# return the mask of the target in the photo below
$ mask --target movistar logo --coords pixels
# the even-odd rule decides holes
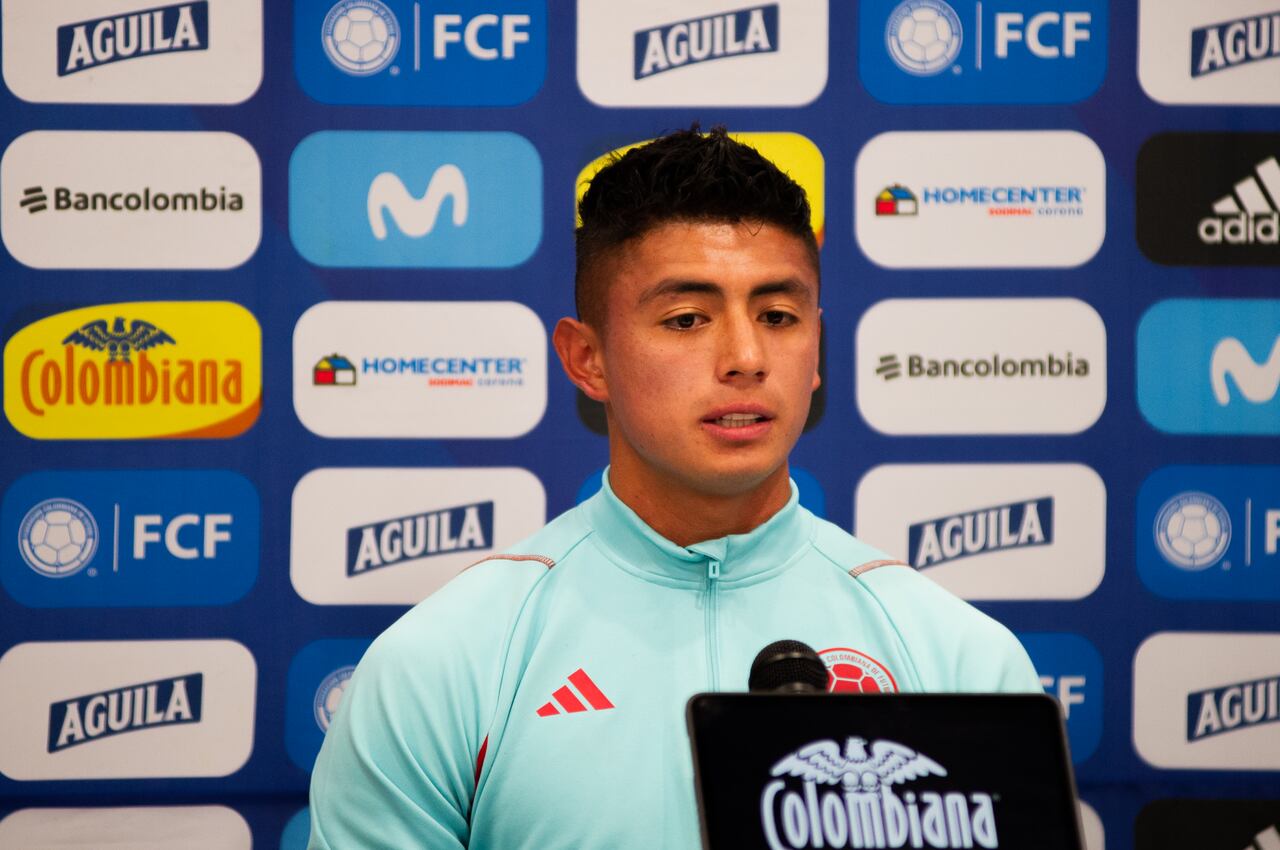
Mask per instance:
[[[398,229],[408,237],[417,238],[430,234],[435,228],[442,206],[446,200],[452,200],[452,222],[455,227],[463,227],[468,220],[469,202],[468,187],[461,168],[453,164],[443,164],[433,174],[421,198],[414,198],[399,177],[391,172],[379,172],[370,185],[367,196],[367,210],[370,229],[377,240],[386,240],[388,232],[382,211],[389,212]]]
[[[1260,364],[1254,361],[1240,341],[1233,337],[1224,338],[1215,346],[1211,359],[1211,383],[1216,400],[1220,406],[1227,406],[1232,400],[1226,377],[1231,376],[1237,389],[1244,398],[1255,404],[1263,404],[1273,400],[1280,385],[1280,336],[1276,336],[1268,360]]]

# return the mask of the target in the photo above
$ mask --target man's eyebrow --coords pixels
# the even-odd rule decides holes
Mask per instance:
[[[676,279],[667,279],[656,284],[643,292],[640,296],[637,303],[641,305],[659,298],[676,295],[697,294],[723,296],[724,292],[720,285],[707,281]],[[754,298],[766,295],[779,294],[790,295],[804,301],[810,300],[812,296],[809,287],[796,278],[786,278],[781,280],[759,284],[751,289],[749,297]]]

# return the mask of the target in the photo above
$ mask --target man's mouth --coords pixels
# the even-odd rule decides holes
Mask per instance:
[[[766,420],[768,418],[760,414],[743,413],[730,413],[709,421],[721,427],[732,429],[746,427]]]

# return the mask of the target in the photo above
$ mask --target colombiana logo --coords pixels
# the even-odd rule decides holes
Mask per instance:
[[[1156,545],[1162,556],[1172,565],[1191,571],[1204,570],[1217,564],[1227,551],[1231,538],[1231,518],[1223,503],[1209,494],[1198,492],[1184,492],[1168,500],[1158,513],[1153,527]]]
[[[225,302],[140,302],[79,309],[49,317],[20,330],[5,346],[5,412],[18,431],[35,438],[231,437],[246,430],[257,417],[260,395],[260,328],[245,308]]]
[[[97,523],[91,512],[83,505],[71,499],[56,498],[43,501],[27,512],[20,525],[18,539],[20,555],[32,569],[44,576],[59,578],[75,575],[92,561],[97,549],[100,537]]]
[[[313,710],[316,723],[322,732],[327,731],[340,704],[348,683],[355,670],[355,665],[346,665],[328,673],[317,688],[313,701]]]
[[[886,45],[890,56],[901,69],[916,76],[933,76],[953,65],[960,52],[963,41],[963,30],[959,17],[951,6],[943,0],[905,0],[890,13],[885,32]]]
[[[775,778],[764,787],[760,804],[762,824],[770,850],[831,847],[876,848],[928,847],[939,848],[999,847],[992,793],[976,791],[897,791],[894,787],[922,778],[948,776],[946,769],[931,758],[897,742],[849,736],[843,746],[830,738],[809,743],[774,764],[770,774]]]
[[[818,654],[827,668],[828,674],[827,690],[831,693],[894,693],[898,690],[895,679],[883,664],[870,656],[856,650],[842,647],[823,649]]]
[[[381,71],[394,60],[400,45],[399,22],[390,8],[377,0],[342,0],[333,6],[324,19],[321,35],[326,56],[342,72],[356,76],[367,76]]]

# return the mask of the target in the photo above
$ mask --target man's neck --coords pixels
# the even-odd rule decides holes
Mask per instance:
[[[746,492],[729,495],[708,494],[622,458],[615,457],[609,471],[609,482],[614,494],[658,534],[682,547],[733,534],[744,534],[764,523],[786,505],[791,495],[788,468],[785,464],[758,485]]]

